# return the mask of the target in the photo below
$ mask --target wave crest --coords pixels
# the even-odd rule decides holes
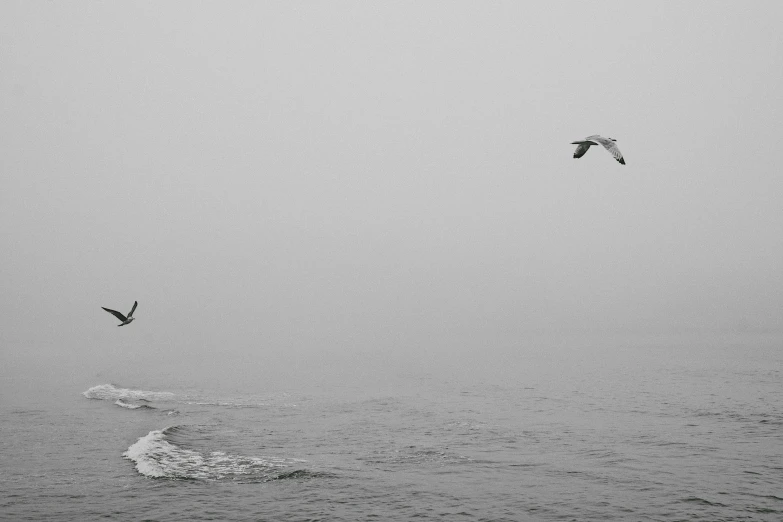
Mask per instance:
[[[290,459],[233,455],[218,451],[204,453],[184,448],[168,440],[167,436],[183,428],[175,426],[162,430],[155,430],[140,438],[123,453],[123,457],[133,461],[138,472],[148,477],[157,478],[214,480],[231,479],[271,480],[279,476],[281,470],[296,462],[303,462],[296,459]]]
[[[87,399],[109,400],[114,402],[118,400],[136,402],[146,402],[163,401],[200,406],[213,406],[233,408],[252,408],[267,407],[272,404],[287,400],[289,394],[283,393],[276,393],[260,396],[216,398],[184,393],[175,393],[159,391],[150,391],[124,388],[111,384],[101,384],[92,387],[82,393]],[[296,404],[284,404],[290,407],[296,407]]]
[[[117,399],[114,404],[121,407],[134,410],[137,409],[155,409],[154,407],[144,404],[138,405],[140,404],[134,404],[126,402],[121,399]]]
[[[158,392],[120,388],[112,384],[102,384],[90,388],[81,394],[90,399],[109,400],[113,401],[122,400],[149,401],[170,401],[174,399],[174,394],[169,392]]]

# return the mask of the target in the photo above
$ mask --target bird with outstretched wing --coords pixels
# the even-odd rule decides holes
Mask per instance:
[[[110,313],[122,322],[117,326],[123,326],[128,324],[134,320],[135,318],[132,317],[135,310],[139,302],[135,301],[133,306],[127,317],[118,311],[109,309],[104,307],[100,307],[104,310]]]
[[[572,144],[578,145],[578,146],[573,155],[574,158],[581,158],[588,150],[593,145],[601,145],[621,164],[625,165],[625,161],[622,154],[616,144],[616,140],[609,138],[605,138],[599,135],[592,135],[583,140],[572,142]]]

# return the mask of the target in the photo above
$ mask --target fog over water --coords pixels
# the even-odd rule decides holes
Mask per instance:
[[[780,331],[783,300],[781,176],[776,154],[781,136],[783,69],[776,2],[687,4],[677,6],[564,3],[531,6],[509,2],[269,4],[99,3],[6,2],[0,8],[0,243],[3,249],[0,339],[5,371],[23,380],[70,366],[105,372],[147,357],[225,379],[254,367],[275,375],[299,368],[313,373],[363,360],[405,367],[467,354],[467,361],[522,346],[528,338],[567,334]],[[599,147],[575,161],[571,141],[596,133],[616,138],[628,164],[622,167]],[[138,299],[137,321],[119,330],[100,306],[126,311]]]
[[[643,3],[587,2],[55,2],[10,0],[0,3],[0,518],[12,520],[411,520],[781,520],[783,325],[783,178],[778,158],[783,126],[783,4],[776,2]],[[616,139],[627,165],[620,165],[600,146],[575,160],[573,141],[595,134]],[[103,307],[127,313],[138,300],[134,323],[122,327]]]

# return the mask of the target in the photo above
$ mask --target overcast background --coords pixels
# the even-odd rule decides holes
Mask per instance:
[[[46,361],[105,361],[131,367],[135,356],[205,365],[287,367],[348,357],[399,356],[399,365],[461,352],[483,352],[522,345],[527,338],[571,332],[780,331],[783,306],[783,183],[779,164],[783,114],[783,4],[776,2],[619,3],[615,2],[6,2],[0,3],[0,244],[3,253],[0,304],[0,348],[6,367],[42,372]],[[574,161],[571,142],[594,133],[616,138],[628,164],[622,167],[601,147]],[[127,313],[138,299],[137,321],[119,330],[101,305]]]

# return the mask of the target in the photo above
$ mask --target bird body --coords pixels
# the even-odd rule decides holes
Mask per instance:
[[[122,322],[117,326],[123,326],[128,324],[135,320],[132,316],[137,306],[137,301],[135,301],[133,306],[130,312],[127,317],[120,312],[103,307],[100,307],[104,310],[110,313]]]
[[[626,165],[623,156],[616,144],[616,140],[609,138],[605,138],[599,135],[593,135],[582,140],[573,142],[571,143],[578,146],[574,153],[573,157],[578,158],[582,157],[592,145],[602,145],[621,164]]]

